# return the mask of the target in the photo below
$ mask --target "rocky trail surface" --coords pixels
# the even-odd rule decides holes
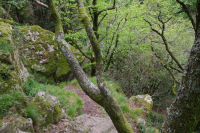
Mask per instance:
[[[46,133],[117,133],[117,132],[112,122],[103,109],[86,95],[83,91],[74,85],[70,85],[66,86],[67,91],[68,90],[73,91],[83,100],[83,108],[82,112],[83,114],[75,118],[74,120],[64,119],[56,125],[53,125],[50,130],[47,130]]]

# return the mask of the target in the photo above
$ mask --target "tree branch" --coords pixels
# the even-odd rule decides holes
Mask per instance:
[[[114,54],[116,48],[117,48],[119,41],[119,34],[117,34],[116,40],[114,48],[113,48],[110,56],[106,65],[105,71],[107,71],[109,67]]]
[[[35,1],[37,4],[46,8],[49,8],[48,5],[47,5],[43,3],[38,0],[35,0]]]
[[[100,25],[104,19],[107,15],[107,13],[105,13],[101,19],[98,24],[99,27]]]
[[[115,9],[116,4],[116,0],[114,0],[113,5],[113,6],[102,10],[98,12],[98,15],[102,14],[101,13],[106,11]]]
[[[161,57],[158,56],[153,47],[152,45],[151,48],[151,49],[155,56],[160,62],[159,63],[166,69],[173,81],[174,81],[174,86],[177,86],[175,84],[178,83],[176,84],[180,84],[175,77],[171,70],[169,69],[167,64],[164,64],[164,63],[161,58]],[[172,91],[174,94],[175,96],[176,94],[176,93],[173,87]]]
[[[144,19],[150,26],[152,31],[159,35],[161,38],[165,46],[166,51],[167,51],[170,56],[175,62],[179,68],[183,71],[184,70],[182,66],[170,50],[169,47],[168,43],[164,35],[165,29],[165,23],[160,17],[160,15],[158,18],[159,20],[162,24],[162,30],[161,28],[162,32],[161,33],[157,30],[153,28],[152,24],[148,21],[149,20]],[[168,19],[166,22],[167,22],[170,20]]]
[[[81,46],[80,48],[78,44],[76,44],[75,47],[80,51],[82,55],[86,57],[87,59],[92,60],[92,58],[87,55],[83,52]]]
[[[102,97],[100,93],[100,90],[88,79],[85,73],[78,62],[75,57],[72,53],[69,47],[70,45],[65,41],[64,36],[63,28],[62,24],[61,19],[55,6],[53,2],[53,0],[48,0],[49,6],[51,10],[52,14],[52,16],[56,24],[55,29],[56,40],[58,44],[59,48],[63,54],[70,66],[80,85],[84,92],[91,98],[97,102],[100,102],[102,99]]]
[[[179,1],[181,0],[176,0],[178,4],[179,3],[181,6],[183,11],[186,13],[190,20],[195,31],[196,31],[196,27],[195,24],[196,26],[194,19],[193,19],[191,14],[188,8],[184,3],[185,2]]]

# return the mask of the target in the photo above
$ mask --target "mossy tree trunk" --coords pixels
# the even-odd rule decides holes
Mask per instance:
[[[101,49],[91,25],[89,18],[87,14],[83,3],[82,0],[77,0],[77,2],[79,9],[80,15],[91,43],[93,50],[95,54],[96,67],[96,71],[98,87],[93,84],[88,78],[84,72],[76,59],[69,49],[69,44],[65,41],[64,36],[64,34],[61,20],[57,10],[56,9],[53,0],[48,0],[50,9],[51,9],[52,13],[53,16],[56,23],[55,31],[56,33],[56,38],[58,45],[69,64],[83,91],[92,99],[104,108],[110,117],[116,128],[119,133],[133,133],[133,131],[130,125],[127,121],[123,114],[123,113],[112,96],[110,92],[105,85],[103,79],[103,64],[102,55]]]
[[[194,44],[191,50],[189,60],[188,58],[188,63],[184,71],[180,88],[179,89],[178,94],[176,98],[171,105],[168,111],[167,118],[164,123],[163,126],[162,132],[165,133],[192,133],[200,120],[200,0],[197,0],[196,7],[196,18],[194,19],[192,14],[184,3],[179,0],[175,0],[182,6],[183,11],[187,14],[192,24],[195,31],[195,39]]]

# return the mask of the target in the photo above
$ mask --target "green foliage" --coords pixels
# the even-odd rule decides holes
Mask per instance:
[[[8,113],[10,108],[13,107],[14,107],[17,112],[18,110],[18,113],[22,113],[21,112],[25,107],[27,100],[26,96],[21,92],[12,92],[8,94],[4,94],[0,95],[0,119]]]
[[[73,118],[76,116],[81,114],[82,106],[82,101],[74,92],[65,90],[65,88],[62,88],[68,83],[62,83],[59,85],[58,86],[54,85],[46,84],[42,84],[36,81],[31,78],[25,82],[23,86],[25,92],[28,96],[33,97],[40,91],[43,91],[48,93],[49,94],[57,97],[61,105],[66,111],[69,116]]]
[[[12,45],[11,45],[9,40],[5,40],[1,39],[0,42],[0,49],[6,52],[10,52],[14,50],[13,49]]]
[[[34,122],[37,122],[40,114],[41,113],[37,111],[39,110],[33,105],[31,104],[27,106],[26,109],[25,115],[27,118],[31,118]]]
[[[164,115],[162,114],[157,113],[152,111],[149,116],[148,116],[146,120],[146,124],[145,125],[142,123],[141,122],[138,126],[139,131],[142,133],[159,133],[159,130],[161,130],[162,124],[164,121]]]
[[[147,125],[150,126],[155,127],[159,129],[161,129],[162,125],[162,124],[164,121],[164,115],[162,114],[160,114],[156,112],[152,111],[148,117],[147,120]]]
[[[112,80],[108,78],[106,78],[105,82],[109,90],[111,91],[112,95],[120,107],[121,109],[126,115],[134,120],[137,120],[135,119],[139,116],[142,116],[144,114],[144,110],[140,108],[137,108],[133,110],[130,109],[128,103],[129,100],[122,91],[120,87],[117,83]],[[90,77],[89,80],[96,85],[97,85],[96,77]],[[69,84],[73,84],[79,86],[78,83],[79,82],[75,79],[68,83]],[[73,112],[73,108],[74,107],[70,108],[70,112],[69,113]]]

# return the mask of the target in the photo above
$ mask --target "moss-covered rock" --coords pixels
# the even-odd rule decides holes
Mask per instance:
[[[18,50],[15,45],[12,37],[12,33],[13,29],[11,25],[7,23],[1,22],[0,23],[0,94],[9,92],[9,90],[16,90],[21,88],[22,81],[28,76],[28,74],[23,64],[20,59],[18,52]]]
[[[12,57],[11,53],[13,52],[13,47],[11,43],[12,29],[12,27],[10,25],[3,22],[0,22],[0,94],[9,92],[9,91],[14,89],[17,88],[18,84],[17,73],[15,71],[14,67],[14,63],[12,61]]]
[[[50,95],[44,92],[38,92],[37,94],[32,101],[30,105],[32,106],[32,109],[29,109],[27,110],[28,116],[32,118],[37,126],[42,127],[40,126],[45,126],[51,123],[55,123],[59,121],[63,116],[64,115],[62,110],[60,106],[60,104],[56,97]]]
[[[134,114],[135,118],[135,121],[137,125],[139,128],[140,129],[141,127],[142,132],[147,133],[159,133],[159,130],[155,128],[150,126],[146,123],[149,123],[146,121],[148,116],[149,116],[152,111],[153,103],[153,101],[150,95],[146,94],[147,95],[142,95],[132,96],[129,100],[129,105],[130,111]]]
[[[148,115],[152,110],[153,105],[153,101],[150,95],[146,94],[147,95],[142,95],[132,96],[129,100],[129,105],[130,109],[141,108],[145,111],[145,115]]]
[[[15,35],[16,42],[18,42],[18,46],[20,50],[21,56],[23,57],[23,61],[28,68],[33,72],[38,72],[45,75],[49,77],[54,76],[54,78],[58,79],[65,75],[66,75],[70,72],[70,68],[64,57],[60,51],[56,42],[55,38],[55,34],[53,32],[40,28],[42,27],[36,26],[22,26],[24,27],[20,27],[16,30]],[[75,48],[71,47],[71,49],[79,61],[82,61],[82,57],[81,55]]]
[[[1,121],[0,128],[0,132],[3,133],[34,133],[33,122],[31,118],[26,119],[26,118],[19,116],[10,116],[7,120]]]

